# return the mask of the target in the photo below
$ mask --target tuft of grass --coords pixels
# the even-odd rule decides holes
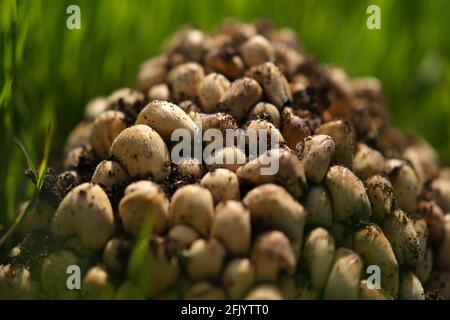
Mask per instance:
[[[12,236],[17,229],[35,207],[37,201],[44,182],[44,177],[47,166],[50,149],[51,140],[52,134],[52,128],[49,124],[45,142],[43,158],[39,166],[38,173],[36,173],[36,167],[33,161],[24,145],[17,139],[15,139],[18,146],[23,153],[26,159],[28,165],[28,169],[32,172],[35,178],[35,188],[33,194],[24,211],[17,217],[15,221],[9,229],[1,236],[0,241],[0,248],[6,243],[10,236]]]
[[[147,295],[149,288],[152,275],[152,256],[150,253],[150,249],[149,245],[151,239],[154,222],[152,218],[155,214],[148,213],[143,223],[129,259],[127,271],[128,280],[133,283],[136,290],[132,295],[137,299],[144,299]],[[152,208],[147,210],[153,210]]]

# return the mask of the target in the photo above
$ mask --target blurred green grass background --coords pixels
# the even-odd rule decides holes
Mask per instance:
[[[119,87],[134,86],[139,63],[159,52],[163,41],[182,24],[189,24],[211,31],[226,16],[250,21],[262,17],[270,18],[277,27],[291,27],[297,31],[306,49],[323,61],[341,66],[352,76],[372,75],[381,79],[389,102],[392,121],[397,127],[415,132],[425,137],[439,151],[444,163],[450,164],[450,102],[449,91],[450,69],[449,59],[450,53],[450,2],[445,0],[427,1],[366,1],[232,0],[224,1],[202,0],[160,0],[156,1],[88,0],[53,1],[0,0],[0,29],[1,39],[0,62],[2,69],[0,76],[0,150],[2,158],[0,166],[0,225],[4,227],[10,224],[18,204],[30,194],[32,187],[22,175],[27,162],[12,138],[17,137],[23,142],[36,162],[41,158],[45,134],[49,121],[54,125],[53,146],[53,161],[60,152],[65,136],[81,118],[84,106],[91,97],[107,94]],[[67,30],[66,25],[66,7],[75,3],[81,7],[81,30]],[[368,30],[366,26],[368,4],[380,5],[382,30]]]

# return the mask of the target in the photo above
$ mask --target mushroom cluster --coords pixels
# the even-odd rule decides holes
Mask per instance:
[[[437,153],[422,139],[401,133],[390,126],[380,82],[372,78],[350,79],[341,68],[322,64],[303,50],[295,33],[289,29],[277,30],[266,20],[249,23],[227,20],[211,35],[191,27],[183,27],[168,41],[163,53],[143,63],[139,71],[136,89],[124,88],[89,102],[85,109],[85,119],[73,129],[65,144],[62,174],[49,169],[40,199],[15,235],[16,246],[0,260],[0,298],[132,299],[137,297],[156,299],[399,299],[450,298],[450,169],[440,168]],[[232,145],[216,152],[208,162],[193,156],[176,164],[170,159],[174,144],[170,137],[177,128],[191,135],[214,128],[224,135],[226,130],[267,130],[281,142],[261,156],[278,160],[279,169],[274,175],[262,175],[259,159],[249,159],[247,152]],[[147,221],[151,221],[151,237],[141,250],[147,257],[149,278],[129,278],[130,257]],[[81,271],[79,290],[67,286],[70,266],[78,266]],[[234,159],[230,162],[213,161],[226,157]],[[147,288],[142,297],[136,294],[142,287]]]

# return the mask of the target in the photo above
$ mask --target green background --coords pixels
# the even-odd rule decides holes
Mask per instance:
[[[145,59],[159,52],[162,42],[182,24],[191,24],[210,31],[226,16],[247,20],[263,17],[271,18],[277,27],[289,26],[297,31],[306,49],[323,61],[341,66],[352,76],[374,75],[382,80],[390,107],[392,121],[398,127],[418,133],[426,138],[439,151],[444,163],[450,164],[450,102],[449,91],[450,69],[449,59],[450,43],[450,1],[300,1],[296,0],[282,1],[245,0],[235,1],[194,0],[124,1],[120,0],[82,1],[0,0],[0,28],[1,40],[0,61],[2,72],[0,76],[0,151],[2,158],[0,165],[0,225],[4,228],[11,222],[18,203],[30,194],[33,186],[22,177],[27,162],[12,138],[19,137],[37,163],[42,155],[45,133],[49,122],[53,124],[52,159],[56,160],[67,133],[81,119],[84,106],[93,96],[106,95],[116,88],[134,85],[139,64]],[[66,7],[75,3],[81,7],[81,30],[67,30],[66,25]],[[381,8],[382,30],[368,30],[366,26],[368,4],[378,4]]]

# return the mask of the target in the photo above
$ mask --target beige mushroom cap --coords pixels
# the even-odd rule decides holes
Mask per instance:
[[[156,180],[160,180],[168,176],[170,172],[170,159],[168,150],[166,145],[158,133],[147,125],[135,125],[122,131],[116,138],[111,146],[110,155],[122,164],[127,170],[131,177],[144,177],[150,175]]]
[[[106,194],[100,186],[89,183],[83,183],[70,191],[65,197],[59,206],[52,221],[51,229],[54,234],[59,237],[68,237],[74,235],[78,237],[86,248],[93,249],[100,249],[114,233],[114,216],[111,204]]]

